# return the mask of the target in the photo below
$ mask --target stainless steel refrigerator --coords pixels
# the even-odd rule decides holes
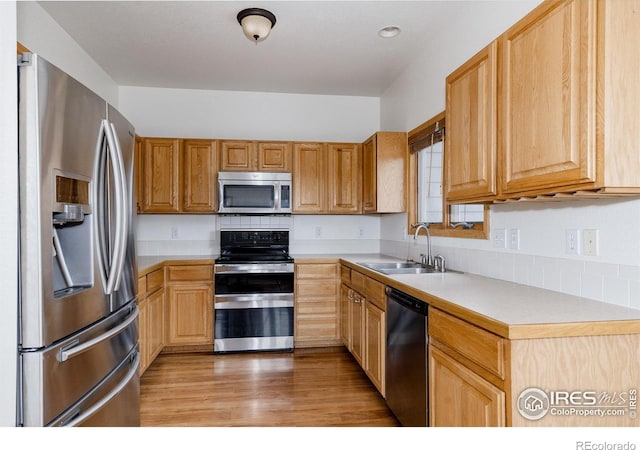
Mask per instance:
[[[110,105],[89,89],[38,55],[27,53],[19,57],[19,142],[20,216],[19,375],[17,423],[24,426],[139,426],[139,365],[136,293],[137,289],[134,232],[134,192],[133,185],[134,130],[131,124]]]

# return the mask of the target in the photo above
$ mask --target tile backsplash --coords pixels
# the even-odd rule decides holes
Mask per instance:
[[[584,261],[570,259],[510,253],[480,249],[459,248],[432,246],[432,254],[442,254],[445,258],[447,267],[464,272],[541,288],[579,296],[614,304],[640,309],[640,266]],[[421,253],[426,253],[426,245],[419,243],[415,243],[410,240],[404,241],[382,240],[380,244],[380,252],[387,255],[419,261]]]

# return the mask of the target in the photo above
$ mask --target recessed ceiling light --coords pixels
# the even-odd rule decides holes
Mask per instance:
[[[400,28],[396,26],[387,26],[381,29],[380,29],[378,33],[380,37],[385,38],[392,38],[396,36],[400,33]]]

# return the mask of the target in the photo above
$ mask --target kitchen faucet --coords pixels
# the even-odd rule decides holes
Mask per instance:
[[[427,238],[427,250],[426,261],[424,257],[421,263],[430,266],[434,265],[431,248],[430,234],[428,229],[429,223],[425,222],[417,222],[419,223],[411,224],[412,228],[415,228],[414,239],[417,239],[420,230],[423,229],[425,230]]]

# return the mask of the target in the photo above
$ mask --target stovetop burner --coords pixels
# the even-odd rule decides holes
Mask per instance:
[[[292,263],[294,259],[289,256],[289,232],[284,230],[223,230],[220,237],[221,247],[220,257],[215,260],[216,263]]]

